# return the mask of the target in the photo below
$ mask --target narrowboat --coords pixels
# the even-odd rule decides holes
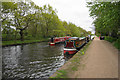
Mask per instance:
[[[82,38],[76,37],[72,37],[70,38],[65,41],[64,48],[64,54],[66,55],[71,54],[75,54],[86,42],[86,37],[80,37]]]
[[[52,46],[58,43],[65,42],[65,40],[69,39],[70,37],[71,36],[67,36],[63,37],[51,37],[51,41],[49,43],[50,46]]]

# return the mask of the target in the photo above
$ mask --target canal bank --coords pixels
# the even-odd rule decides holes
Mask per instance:
[[[101,40],[97,37],[95,37],[95,38],[92,42],[87,49],[85,53],[86,54],[82,56],[80,55],[82,54],[78,53],[71,59],[59,70],[54,74],[50,77],[53,78],[90,78],[95,79],[97,78],[108,79],[112,78],[110,79],[118,80],[119,75],[118,70],[118,49],[115,48],[110,42],[103,40]]]
[[[79,51],[70,59],[61,67],[53,74],[48,78],[70,78],[70,76],[71,76],[78,70],[78,66],[82,65],[80,63],[82,59],[82,57],[83,57],[85,53],[87,48],[88,48],[92,41],[90,41],[84,46],[83,47],[80,51]],[[84,68],[84,65],[81,66]]]
[[[49,38],[45,38],[47,39],[35,40],[26,40],[22,41],[18,40],[14,41],[2,41],[2,47],[10,46],[14,46],[27,44],[37,43],[44,42],[48,42],[49,40]]]

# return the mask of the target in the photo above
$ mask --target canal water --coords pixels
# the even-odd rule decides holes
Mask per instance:
[[[3,72],[2,76],[4,79],[15,78],[47,78],[51,76],[55,71],[65,63],[64,55],[63,54],[63,50],[64,44],[58,44],[54,46],[49,46],[47,42],[41,42],[43,43],[38,43],[23,45],[14,46],[4,47],[2,49],[2,68]]]

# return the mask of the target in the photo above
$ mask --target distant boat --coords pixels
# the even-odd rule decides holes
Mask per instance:
[[[75,54],[80,48],[81,47],[86,43],[86,37],[80,37],[82,38],[76,37],[72,37],[70,38],[65,41],[64,48],[64,54],[68,54],[66,55],[71,54]]]
[[[63,42],[68,39],[72,37],[68,36],[64,36],[66,37],[52,37],[50,42],[49,43],[50,46],[54,46],[55,44]]]

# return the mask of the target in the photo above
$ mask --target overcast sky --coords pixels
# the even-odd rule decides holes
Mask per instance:
[[[93,29],[89,28],[94,26],[92,24],[93,20],[89,15],[89,8],[86,7],[86,1],[84,0],[32,0],[33,2],[39,6],[41,6],[41,7],[46,4],[50,4],[53,8],[54,9],[56,9],[58,11],[57,14],[60,20],[61,19],[63,21],[71,22],[78,26],[79,26],[88,31],[90,31]]]

